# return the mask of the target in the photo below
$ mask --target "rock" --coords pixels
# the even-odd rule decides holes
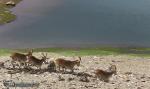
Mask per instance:
[[[137,87],[137,89],[143,89],[141,87]]]
[[[14,71],[9,71],[6,73],[11,74],[21,73],[23,71],[19,70],[12,70]]]
[[[127,79],[126,82],[129,82],[131,80]]]
[[[142,81],[140,82],[147,82],[144,80]]]
[[[59,75],[58,80],[60,81],[64,81],[66,80]]]
[[[89,86],[85,85],[86,88],[89,88],[87,87]]]
[[[74,83],[70,83],[70,85],[72,85],[76,86],[76,85],[75,81]]]
[[[84,82],[90,82],[88,78],[86,77],[88,76],[82,76],[82,78],[81,76],[79,81]]]
[[[3,68],[4,66],[4,62],[0,62],[0,68]]]
[[[130,75],[134,73],[131,72],[125,72],[126,75]]]
[[[55,61],[50,61],[50,62],[47,68],[49,72],[53,72],[56,71],[56,66],[54,62]]]
[[[73,87],[71,88],[68,89],[77,89]]]
[[[141,79],[145,78],[145,75],[144,75],[140,77]]]
[[[112,60],[112,62],[117,62],[113,60]]]
[[[42,83],[46,83],[48,81],[46,80],[42,81],[40,82]]]
[[[113,81],[111,84],[115,84]]]
[[[16,3],[13,1],[9,1],[5,3],[7,4],[5,5],[10,6],[16,6]]]
[[[92,88],[94,86],[90,85],[85,85],[86,88]]]
[[[68,80],[69,82],[75,79],[73,78],[68,78]]]
[[[52,81],[51,83],[56,83],[56,81]]]
[[[78,76],[82,76],[91,77],[93,76],[89,74],[84,72],[81,72],[76,74]]]

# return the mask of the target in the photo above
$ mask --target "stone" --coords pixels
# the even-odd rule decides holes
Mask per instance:
[[[5,5],[10,6],[16,6],[16,3],[13,1],[9,1],[5,3],[7,4]]]

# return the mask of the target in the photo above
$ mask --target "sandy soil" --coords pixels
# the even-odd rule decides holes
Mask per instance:
[[[32,74],[28,72],[21,72],[14,74],[9,74],[7,73],[12,70],[5,69],[11,66],[10,61],[6,60],[10,60],[9,56],[1,56],[0,59],[1,62],[5,62],[5,68],[0,68],[0,87],[2,88],[6,88],[3,84],[5,80],[11,80],[15,82],[21,83],[39,83],[38,87],[35,86],[31,87],[17,87],[16,89],[150,89],[150,60],[149,58],[137,57],[129,57],[126,55],[119,55],[117,56],[111,55],[107,56],[83,56],[82,59],[81,66],[77,67],[75,67],[75,73],[71,74],[72,73],[66,73],[50,72],[48,71],[32,73]],[[105,82],[98,80],[91,76],[95,75],[92,72],[97,68],[106,70],[110,65],[110,63],[116,65],[117,67],[117,75],[114,75],[111,77],[109,82]],[[49,53],[51,54],[48,54],[49,60],[54,60],[59,57],[65,58],[68,60],[73,60],[77,58],[75,57],[66,57],[61,55],[53,54]],[[43,71],[46,67],[47,69],[48,64],[44,64],[42,65]],[[81,75],[84,74],[92,75],[87,77],[87,79],[86,80],[84,76]],[[40,58],[40,53],[36,53],[33,55]],[[11,87],[10,89],[14,89],[16,88]]]

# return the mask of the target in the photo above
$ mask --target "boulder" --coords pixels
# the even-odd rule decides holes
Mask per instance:
[[[5,5],[10,6],[15,6],[17,4],[13,1],[9,1],[5,3],[7,4]]]

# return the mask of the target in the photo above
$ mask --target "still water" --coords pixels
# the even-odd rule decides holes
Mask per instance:
[[[12,9],[13,13],[17,15],[17,19],[13,22],[5,25],[0,25],[0,48],[16,48],[39,47],[53,47],[62,46],[66,47],[87,46],[108,45],[117,46],[150,46],[150,0],[24,0],[14,8]]]

